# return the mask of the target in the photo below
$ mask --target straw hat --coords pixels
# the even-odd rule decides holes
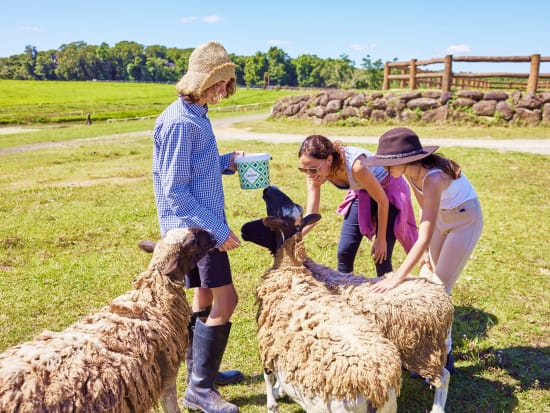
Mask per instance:
[[[190,56],[189,61],[188,70],[176,85],[178,92],[183,95],[192,95],[199,96],[207,89],[220,81],[227,81],[231,79],[236,79],[235,69],[236,65],[230,61],[229,56],[225,48],[219,42],[211,41],[194,49]]]
[[[372,157],[367,157],[366,162],[368,166],[391,166],[414,162],[420,159],[427,157],[439,148],[439,146],[422,146],[418,136],[411,129],[400,127],[391,129],[383,134],[380,138],[376,154]]]

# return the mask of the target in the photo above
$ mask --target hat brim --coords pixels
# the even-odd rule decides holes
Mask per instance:
[[[366,166],[392,166],[404,164],[413,162],[427,157],[437,150],[440,146],[422,146],[423,152],[414,155],[401,157],[381,157],[376,155],[366,158]]]
[[[195,94],[200,95],[207,89],[220,81],[227,81],[231,79],[236,79],[236,75],[235,71],[236,65],[230,61],[212,69],[209,73],[205,73],[189,71],[181,78],[177,85],[178,89],[184,94]]]

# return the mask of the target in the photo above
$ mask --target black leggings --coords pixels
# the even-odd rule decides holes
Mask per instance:
[[[356,198],[353,202],[342,224],[337,256],[338,258],[338,271],[345,273],[353,272],[355,258],[363,237],[360,231],[358,217],[358,199]],[[396,239],[394,232],[394,225],[398,212],[396,207],[390,203],[389,206],[388,221],[386,234],[387,250],[387,256],[386,260],[379,264],[375,264],[377,276],[381,276],[393,270],[392,263],[392,254]],[[371,199],[371,213],[376,219],[378,206],[376,202]]]

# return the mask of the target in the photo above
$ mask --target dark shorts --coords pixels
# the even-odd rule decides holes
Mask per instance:
[[[185,283],[187,288],[193,288],[197,287],[208,288],[212,288],[221,287],[232,283],[232,278],[229,260],[227,252],[221,252],[217,250],[214,250],[201,259],[193,270],[185,276]]]

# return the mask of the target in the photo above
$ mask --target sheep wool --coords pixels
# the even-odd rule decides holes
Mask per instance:
[[[387,339],[396,345],[400,352],[404,367],[419,374],[437,387],[440,386],[441,370],[446,361],[447,351],[445,340],[450,329],[453,318],[454,309],[450,298],[446,293],[442,284],[433,281],[425,277],[408,277],[397,287],[383,294],[373,293],[366,278],[351,274],[344,274],[309,260],[305,263],[316,279],[324,283],[334,293],[342,297],[349,306],[376,324]]]
[[[182,258],[180,243],[171,244],[159,241],[148,268],[135,279],[133,289],[115,299],[108,305],[70,326],[62,332],[45,331],[31,341],[13,347],[0,354],[0,413],[110,412],[115,413],[138,412],[149,412],[151,408],[156,407],[160,397],[166,412],[178,412],[175,395],[175,381],[179,365],[184,358],[189,340],[187,326],[191,316],[191,311],[181,286],[174,283],[166,274],[166,266],[173,266],[175,256]],[[184,237],[193,236],[185,232]]]
[[[273,266],[264,273],[256,292],[259,307],[257,317],[260,354],[265,368],[272,371],[282,372],[287,382],[299,387],[300,392],[311,398],[321,398],[324,402],[333,399],[354,401],[364,396],[375,409],[383,406],[394,392],[398,393],[401,385],[401,363],[398,349],[380,331],[376,324],[360,314],[352,315],[347,305],[327,292],[327,287],[314,277],[304,265],[306,255],[300,232],[285,241],[276,254]]]

